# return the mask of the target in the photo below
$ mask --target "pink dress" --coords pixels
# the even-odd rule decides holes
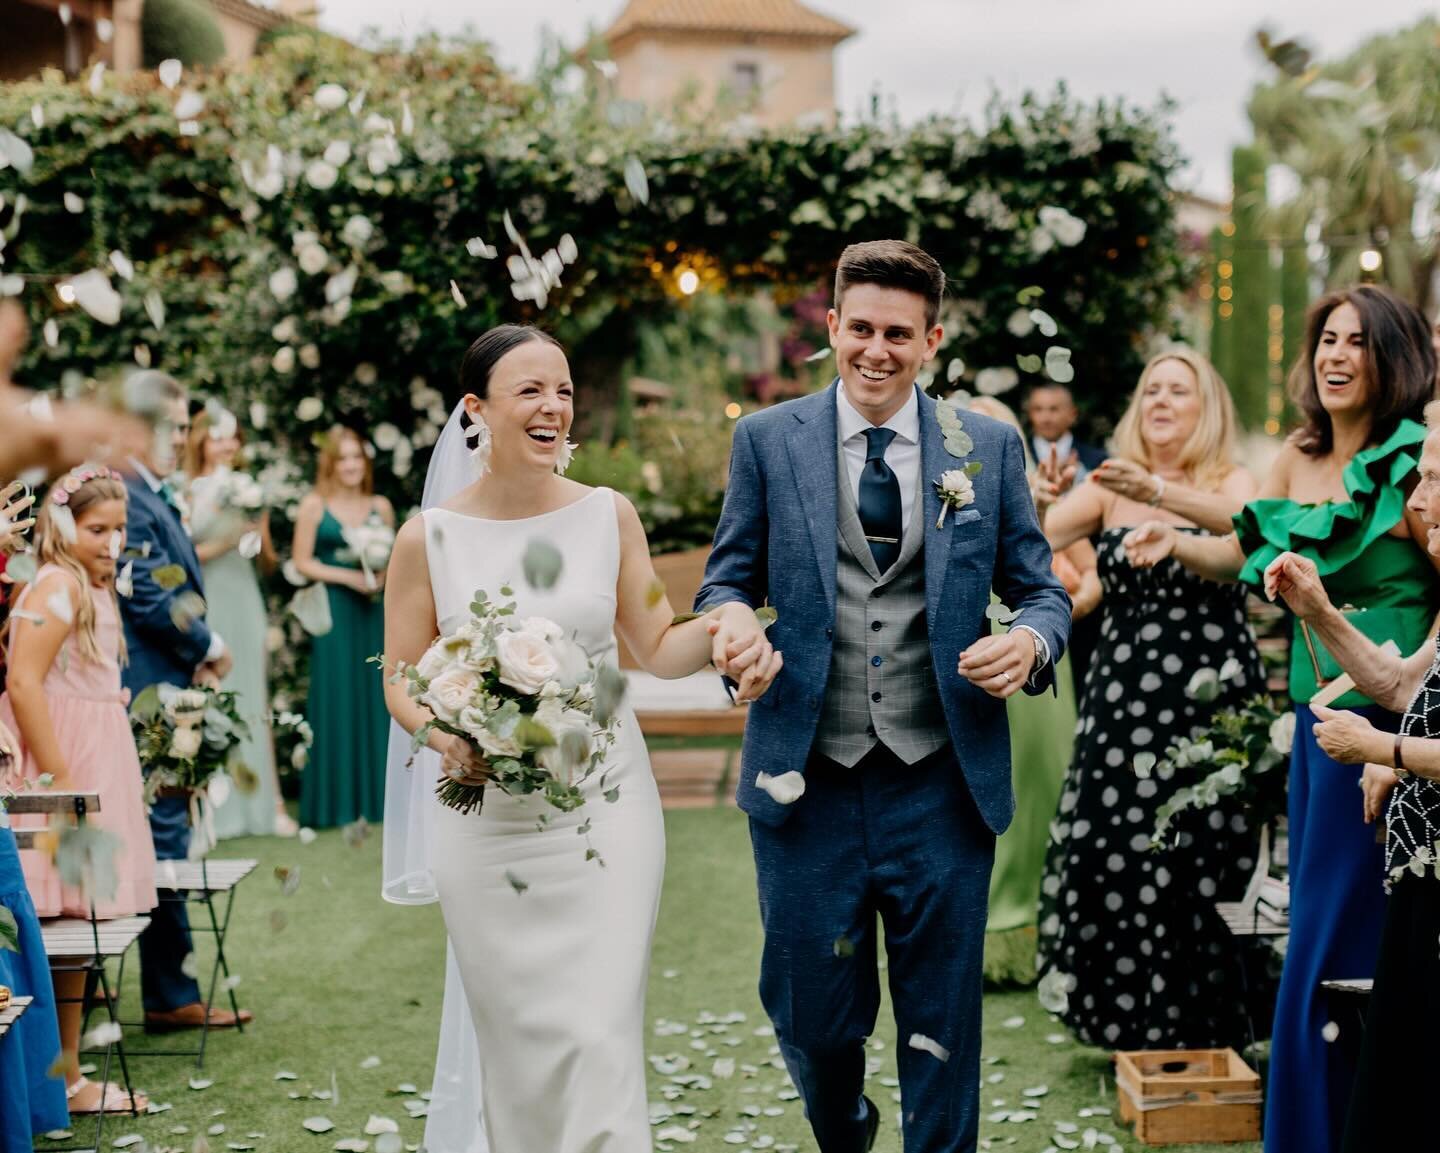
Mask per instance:
[[[115,859],[116,891],[112,899],[96,902],[96,914],[105,919],[145,913],[157,905],[155,880],[156,862],[144,799],[141,769],[127,713],[128,693],[122,688],[119,661],[121,626],[118,609],[109,591],[86,586],[96,613],[96,637],[104,659],[96,661],[81,654],[72,631],[42,682],[52,723],[69,778],[69,790],[100,794],[100,812],[86,820],[116,835],[122,842]],[[89,916],[89,908],[78,890],[62,885],[56,869],[43,852],[21,852],[25,880],[39,917]],[[22,743],[17,765],[24,782],[11,779],[9,785],[21,790],[30,786],[40,773],[24,744],[8,693],[0,697],[0,718]],[[22,618],[11,618],[11,653],[23,651],[29,623]],[[61,570],[47,564],[21,594],[14,607],[21,610],[44,576]],[[44,827],[56,819],[48,814],[12,818],[15,828]],[[38,603],[31,610],[43,614],[49,611]]]

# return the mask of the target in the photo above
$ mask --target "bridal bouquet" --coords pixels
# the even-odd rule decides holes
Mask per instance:
[[[514,602],[494,602],[479,590],[470,606],[471,617],[453,634],[437,638],[417,664],[400,667],[410,697],[430,710],[434,719],[415,733],[415,749],[422,747],[433,729],[465,738],[489,763],[494,784],[512,796],[539,793],[552,807],[569,813],[585,802],[579,786],[597,770],[615,737],[615,714],[624,681],[615,668],[597,664],[552,621],[541,617],[516,618]],[[435,790],[442,803],[465,814],[482,806],[485,788],[443,779]],[[617,789],[605,790],[606,801],[616,800]],[[512,596],[511,589],[501,588],[501,596]]]
[[[194,791],[206,789],[217,775],[224,773],[235,779],[245,779],[248,771],[240,762],[241,742],[249,736],[248,724],[240,714],[237,692],[159,684],[142,691],[131,704],[130,715],[139,757],[145,772],[145,792],[147,803],[153,801],[163,787]]]
[[[347,553],[359,563],[365,574],[368,587],[376,588],[375,574],[384,571],[388,564],[395,540],[395,532],[376,515],[372,514],[362,524],[355,526],[345,526],[342,531],[347,545]]]

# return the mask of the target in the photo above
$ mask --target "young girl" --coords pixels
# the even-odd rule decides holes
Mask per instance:
[[[124,644],[114,583],[125,537],[126,491],[119,477],[105,467],[75,469],[54,484],[43,504],[38,525],[39,571],[18,598],[10,620],[8,685],[0,701],[0,722],[14,730],[20,743],[12,785],[34,789],[43,776],[53,790],[97,792],[101,811],[89,820],[121,841],[114,862],[114,894],[94,895],[96,916],[107,919],[144,913],[156,906],[155,859],[142,796],[141,771],[129,723],[120,672]],[[129,1098],[117,1085],[92,1083],[80,1075],[77,1058],[83,974],[54,973],[71,1113],[129,1110]],[[40,917],[90,916],[90,895],[62,885],[54,864],[43,852],[22,853],[27,885]],[[46,818],[29,818],[29,823],[44,825]],[[147,1106],[137,1093],[137,1108]]]

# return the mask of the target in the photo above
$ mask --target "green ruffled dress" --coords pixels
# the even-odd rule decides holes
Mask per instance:
[[[1345,469],[1343,480],[1349,501],[1303,504],[1284,498],[1251,501],[1234,519],[1236,534],[1247,559],[1239,579],[1260,591],[1266,567],[1284,551],[1292,551],[1315,562],[1330,598],[1364,634],[1379,643],[1392,638],[1407,657],[1425,641],[1440,602],[1440,583],[1423,549],[1414,540],[1388,535],[1404,516],[1405,483],[1414,473],[1426,433],[1424,426],[1405,419],[1382,444],[1358,453]],[[1298,703],[1306,703],[1318,689],[1316,666],[1326,682],[1340,675],[1340,668],[1316,635],[1307,636],[1295,621],[1290,667],[1290,695]],[[1338,699],[1335,708],[1359,708],[1372,702],[1354,691]]]

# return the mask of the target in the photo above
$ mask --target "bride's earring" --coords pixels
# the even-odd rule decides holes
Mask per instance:
[[[477,478],[487,475],[490,470],[489,464],[492,446],[492,437],[490,429],[482,417],[472,416],[470,425],[465,434]]]
[[[574,451],[578,448],[577,444],[566,438],[559,449],[554,470],[557,475],[563,476],[571,463]]]

